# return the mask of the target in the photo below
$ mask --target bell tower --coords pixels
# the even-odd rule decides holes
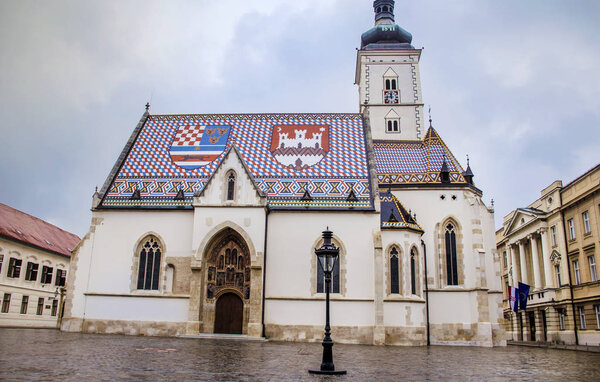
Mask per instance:
[[[375,16],[375,26],[361,35],[361,47],[357,54],[355,82],[358,86],[360,110],[368,113],[373,140],[420,140],[424,137],[423,108],[419,69],[421,50],[411,46],[412,35],[395,23],[394,14],[395,0],[374,0],[373,5]]]

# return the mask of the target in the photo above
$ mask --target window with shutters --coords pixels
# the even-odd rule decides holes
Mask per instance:
[[[36,281],[37,279],[38,270],[39,266],[37,263],[29,262],[28,261],[26,269],[25,280],[30,281]]]
[[[42,268],[41,279],[41,283],[44,284],[49,284],[52,282],[53,268],[54,267],[44,266]]]
[[[19,278],[22,264],[22,260],[20,259],[15,258],[11,257],[9,261],[8,269],[7,273],[7,277],[12,278]]]
[[[65,270],[57,269],[55,284],[55,286],[65,286],[66,280],[66,275],[67,271]]]

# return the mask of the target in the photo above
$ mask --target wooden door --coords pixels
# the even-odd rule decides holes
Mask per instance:
[[[530,333],[530,341],[536,341],[536,334],[535,317],[535,313],[533,312],[529,312]]]
[[[219,297],[216,303],[215,322],[214,331],[215,333],[238,334],[242,334],[243,303],[240,297],[233,293],[226,293]]]

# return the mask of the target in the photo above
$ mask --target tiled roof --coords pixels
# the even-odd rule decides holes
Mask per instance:
[[[79,242],[80,238],[76,235],[61,229],[45,221],[0,203],[0,236],[4,237],[69,257],[71,256],[71,252]]]
[[[381,212],[380,216],[381,226],[382,229],[411,229],[416,231],[423,232],[423,230],[413,217],[410,214],[402,204],[391,192],[387,191],[388,192],[380,192],[381,204]]]
[[[463,169],[434,129],[430,126],[425,137],[422,141],[396,141],[374,140],[374,154],[379,183],[385,185],[441,184],[440,172],[445,158],[450,174],[450,182],[454,184],[468,184],[462,175]]]
[[[266,194],[268,204],[273,208],[340,208],[373,209],[362,115],[358,114],[233,114],[227,115],[210,114],[206,115],[151,115],[146,120],[115,173],[114,179],[109,179],[101,207],[189,207],[194,193],[202,190],[211,175],[219,165],[228,149],[234,145],[261,191]],[[180,187],[184,193],[185,200],[173,200]],[[357,195],[358,201],[347,201],[351,189]],[[300,200],[308,188],[312,201]],[[131,200],[136,189],[140,191],[140,200]]]

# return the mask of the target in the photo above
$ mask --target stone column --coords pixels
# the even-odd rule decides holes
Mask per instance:
[[[550,253],[548,249],[548,244],[547,242],[548,238],[546,229],[540,230],[540,235],[542,247],[542,255],[544,267],[545,283],[545,288],[549,288],[553,287],[554,283],[552,275],[552,265],[550,259]]]
[[[518,276],[517,275],[517,269],[516,256],[513,248],[513,244],[508,244],[512,266],[512,278],[511,283],[512,281],[512,286],[517,287]]]
[[[202,329],[202,306],[201,302],[202,286],[202,282],[201,278],[202,272],[202,264],[201,260],[193,258],[191,262],[190,290],[190,294],[188,316],[188,320],[186,324],[186,334],[191,335],[197,335]]]
[[[375,296],[374,300],[375,316],[375,326],[373,336],[373,345],[385,345],[385,332],[383,306],[384,293],[384,287],[385,283],[384,278],[384,265],[382,241],[380,231],[373,232],[374,250],[374,271],[375,269],[374,280],[375,283],[374,288]],[[399,261],[403,258],[406,256],[402,256]]]
[[[518,240],[519,252],[520,264],[520,268],[521,282],[527,284],[529,284],[528,280],[527,271],[527,266],[526,262],[525,251],[523,243],[523,239],[519,241]]]
[[[539,265],[539,259],[538,254],[537,241],[534,235],[529,235],[530,244],[531,244],[533,272],[534,274],[534,289],[539,290],[541,287],[541,277]]]

